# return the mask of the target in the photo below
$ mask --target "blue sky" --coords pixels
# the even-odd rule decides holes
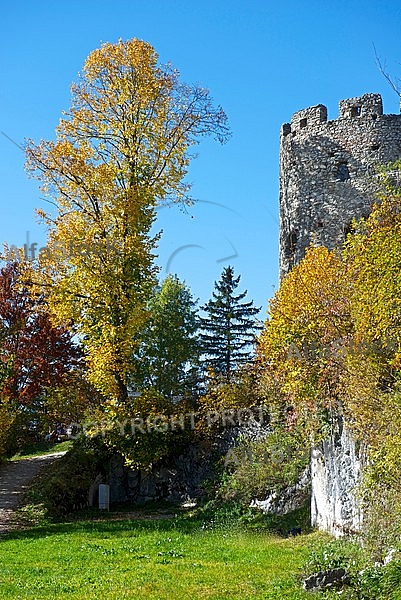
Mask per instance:
[[[382,93],[385,113],[399,113],[399,101],[376,67],[373,46],[393,74],[401,77],[401,3],[391,0],[385,2],[353,0],[287,2],[223,0],[159,0],[38,2],[16,0],[3,5],[0,25],[1,69],[0,112],[0,137],[0,241],[23,246],[28,230],[31,241],[43,245],[47,233],[34,216],[34,208],[45,206],[36,182],[27,178],[23,168],[23,152],[5,136],[20,144],[27,138],[52,138],[62,110],[69,107],[69,89],[88,54],[103,42],[136,37],[150,42],[159,54],[161,62],[171,61],[187,83],[200,83],[209,89],[216,103],[221,104],[228,115],[233,136],[225,146],[207,140],[198,147],[199,156],[191,165],[189,179],[193,184],[192,194],[199,202],[185,213],[171,207],[160,210],[157,227],[163,230],[158,259],[162,277],[169,271],[184,279],[201,304],[208,300],[224,266],[231,264],[241,277],[241,286],[262,310],[262,317],[278,283],[278,176],[280,127],[297,110],[320,103],[328,106],[329,120],[338,117],[338,100],[373,92]]]

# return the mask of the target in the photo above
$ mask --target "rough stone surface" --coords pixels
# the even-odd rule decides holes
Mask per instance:
[[[203,482],[211,475],[211,466],[207,449],[200,444],[192,444],[184,454],[164,460],[154,466],[150,472],[131,468],[124,466],[123,458],[119,456],[114,456],[111,462],[109,478],[110,488],[110,502],[124,502],[141,503],[153,500],[188,501],[203,494]]]
[[[361,447],[357,447],[348,430],[342,426],[342,422],[339,417],[337,424],[338,429],[331,437],[312,449],[311,458],[311,479],[312,483],[311,514],[312,525],[328,532],[337,537],[359,533],[362,523],[362,515],[358,505],[358,500],[355,492],[359,483],[363,464],[363,452]]]
[[[339,119],[327,121],[327,109],[322,104],[295,112],[290,123],[282,126],[280,152],[280,271],[282,276],[303,257],[305,250],[311,242],[333,248],[343,241],[353,219],[369,214],[373,196],[379,185],[376,167],[394,161],[401,157],[401,115],[384,115],[380,94],[367,94],[361,97],[341,101]]]
[[[201,444],[192,444],[184,454],[162,461],[149,472],[125,467],[121,456],[114,456],[111,462],[109,479],[110,489],[110,502],[125,502],[142,503],[152,500],[187,501],[202,494],[202,484],[210,474],[210,464],[207,451]]]
[[[149,472],[142,471],[124,466],[123,459],[119,456],[112,457],[108,481],[110,485],[110,502],[129,502],[140,503],[152,500],[159,500],[163,499],[176,502],[187,502],[204,495],[204,483],[213,476],[213,466],[217,458],[225,456],[228,450],[235,447],[239,437],[245,437],[251,440],[262,439],[269,431],[269,426],[253,421],[245,426],[239,427],[232,427],[224,429],[211,441],[207,440],[189,445],[182,454],[161,461]]]
[[[102,482],[103,483],[104,478],[103,475],[99,473],[96,477],[95,479],[90,487],[88,494],[88,502],[89,506],[93,506],[97,507],[98,506],[99,498],[99,486]]]
[[[307,468],[296,483],[280,493],[272,492],[266,499],[262,500],[254,499],[249,506],[259,508],[264,514],[271,513],[283,515],[302,507],[310,498],[311,492],[311,481],[309,468]]]
[[[306,591],[316,591],[334,588],[340,588],[349,582],[349,578],[346,573],[345,569],[341,568],[322,571],[312,575],[304,580],[304,584],[303,586]]]

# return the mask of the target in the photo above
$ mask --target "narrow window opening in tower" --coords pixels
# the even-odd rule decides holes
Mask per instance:
[[[298,234],[297,230],[293,230],[288,236],[287,241],[286,253],[287,257],[291,257],[295,251],[298,238]]]
[[[361,106],[353,106],[351,109],[351,117],[356,117],[361,115]]]
[[[351,234],[354,232],[354,228],[353,223],[351,220],[347,225],[343,227],[343,231],[344,239],[345,240],[349,234]]]
[[[307,125],[307,120],[306,118],[302,118],[301,120],[300,118],[300,128],[305,128]]]
[[[348,167],[346,163],[341,163],[338,168],[337,172],[337,176],[340,181],[344,182],[350,179],[350,175]]]

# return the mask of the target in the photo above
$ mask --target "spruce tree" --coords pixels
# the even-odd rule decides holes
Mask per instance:
[[[260,328],[255,318],[260,309],[254,306],[253,301],[243,302],[247,291],[235,295],[241,276],[234,278],[234,268],[229,266],[224,269],[220,280],[215,283],[215,290],[212,295],[212,299],[200,309],[206,312],[206,317],[200,317],[200,325],[201,331],[200,335],[205,366],[213,369],[216,374],[221,374],[230,382],[235,368],[250,361],[252,353],[252,345],[255,340],[256,331]]]

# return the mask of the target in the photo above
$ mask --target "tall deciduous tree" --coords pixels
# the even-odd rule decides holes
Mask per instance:
[[[143,338],[137,357],[137,375],[136,380],[140,388],[151,388],[169,398],[193,392],[196,383],[200,346],[196,333],[198,326],[196,304],[187,286],[176,277],[169,275],[157,289],[156,293],[149,303],[150,319],[144,331]]]
[[[229,382],[236,367],[246,363],[250,360],[252,352],[252,345],[255,340],[255,333],[259,328],[255,318],[261,309],[254,306],[253,301],[244,302],[247,291],[237,294],[235,293],[240,281],[240,275],[235,279],[233,267],[229,266],[224,269],[220,280],[215,283],[215,290],[212,295],[212,299],[202,307],[207,316],[199,318],[202,331],[200,337],[205,358],[204,362],[208,367],[212,368],[215,373],[224,375]]]
[[[69,112],[64,114],[57,129],[57,141],[44,141],[35,146],[31,141],[27,146],[27,168],[37,176],[56,207],[56,215],[41,213],[50,228],[47,254],[41,257],[45,272],[44,285],[48,286],[47,300],[51,313],[61,322],[73,323],[81,336],[87,352],[90,381],[110,400],[123,401],[127,396],[127,385],[133,370],[132,361],[148,316],[147,303],[156,282],[153,250],[157,241],[150,233],[157,205],[167,200],[189,201],[189,186],[185,179],[190,159],[189,150],[202,136],[212,134],[222,143],[228,136],[226,116],[220,107],[214,108],[207,89],[181,84],[177,70],[158,65],[158,57],[151,45],[137,39],[108,43],[88,55],[79,83],[72,85],[72,104]]]

